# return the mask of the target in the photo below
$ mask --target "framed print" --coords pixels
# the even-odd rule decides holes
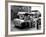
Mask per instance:
[[[45,11],[44,6],[46,4],[42,3],[32,2],[8,2],[8,35],[22,35],[35,34],[43,34],[45,31],[44,32],[45,28],[44,30],[45,24],[44,25],[45,18],[45,13],[44,9]]]

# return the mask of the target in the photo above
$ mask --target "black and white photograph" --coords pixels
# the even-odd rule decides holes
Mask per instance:
[[[36,33],[42,33],[43,31],[43,5],[41,4],[37,4],[25,3],[10,3],[12,2],[8,3],[8,32],[10,35],[13,34],[28,34],[31,33],[29,34]]]
[[[37,30],[41,29],[41,14],[39,10],[30,10],[32,9],[31,6],[18,6],[15,5],[11,6],[11,31],[15,31],[24,30],[29,30],[34,29],[32,30]],[[35,27],[35,25],[36,25],[36,26]]]

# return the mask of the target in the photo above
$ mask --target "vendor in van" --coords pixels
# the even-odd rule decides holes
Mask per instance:
[[[30,16],[27,12],[26,14],[25,12],[24,17],[25,22],[26,20],[30,20]]]

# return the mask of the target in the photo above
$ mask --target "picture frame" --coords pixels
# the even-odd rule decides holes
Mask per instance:
[[[7,13],[6,13],[8,15],[6,20],[7,20],[7,26],[6,27],[8,28],[6,29],[7,31],[6,32],[8,33],[8,35],[17,35],[18,36],[18,35],[37,35],[37,34],[44,34],[45,33],[45,3],[40,3],[40,2],[20,2],[20,1],[9,1],[6,3],[6,11]],[[42,19],[40,20],[41,22],[40,22],[41,24],[39,25],[39,23],[36,24],[36,18],[38,22],[38,19]],[[31,20],[28,20],[30,15],[30,19],[33,19],[32,23],[33,22],[32,24],[30,24],[31,23]],[[24,22],[24,24],[20,25],[21,24],[21,22],[23,23]],[[25,26],[25,24],[27,25]],[[17,22],[17,25],[16,22]],[[19,18],[18,17],[19,16]],[[35,21],[35,23],[34,22]],[[21,27],[21,26],[23,26]],[[35,27],[35,26],[37,26]],[[29,12],[29,13],[28,12]],[[31,13],[30,12],[31,12]],[[38,13],[37,12],[38,12]],[[26,14],[27,13],[27,14]],[[17,15],[16,14],[17,14]],[[37,14],[37,15],[36,14]],[[17,15],[18,15],[18,16]],[[28,15],[29,15],[29,16]],[[22,17],[21,16],[22,16]],[[28,17],[27,16],[28,16]],[[24,19],[23,18],[24,18]],[[34,19],[33,18],[34,18]],[[30,22],[29,21],[30,21]],[[19,23],[18,23],[19,22]],[[28,22],[28,23],[27,23]],[[33,23],[34,23],[34,24]],[[28,24],[29,24],[29,25]],[[38,24],[38,25],[37,25]],[[35,28],[35,29],[34,29]]]

